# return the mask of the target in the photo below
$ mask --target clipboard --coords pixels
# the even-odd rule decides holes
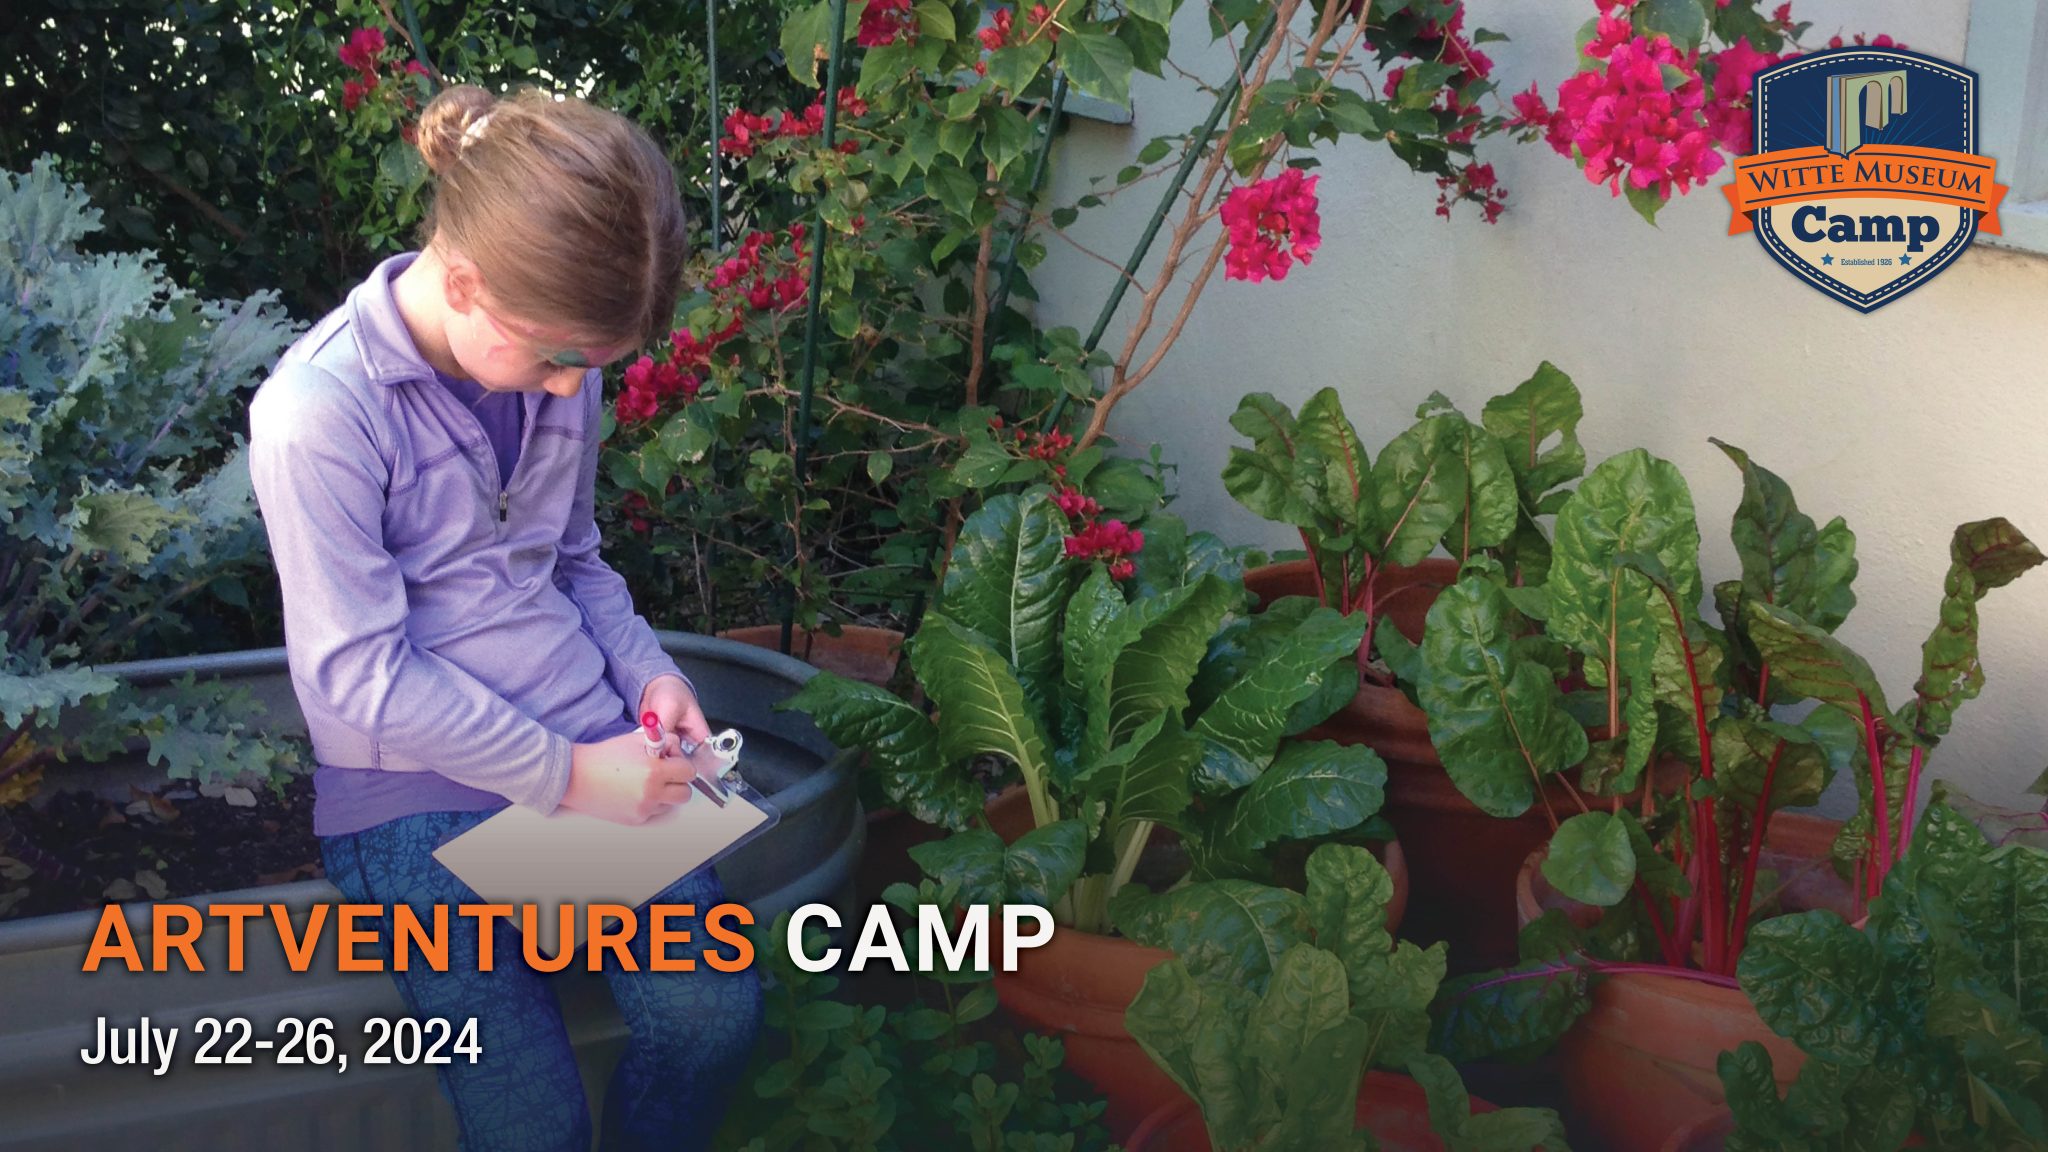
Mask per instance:
[[[538,945],[551,955],[559,955],[560,906],[607,902],[638,908],[687,874],[716,862],[777,824],[780,812],[738,772],[740,734],[728,729],[688,753],[717,758],[723,806],[708,792],[691,791],[691,799],[639,825],[623,825],[564,808],[548,814],[520,805],[510,806],[436,849],[432,855],[487,902],[537,906]],[[574,916],[574,935],[562,947],[578,947],[587,929],[587,913]]]

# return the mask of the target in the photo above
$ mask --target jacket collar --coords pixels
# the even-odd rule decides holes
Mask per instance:
[[[367,278],[349,293],[346,304],[353,336],[370,384],[389,385],[434,378],[434,370],[420,355],[398,309],[392,289],[393,279],[419,257],[417,252],[406,252],[385,259]]]

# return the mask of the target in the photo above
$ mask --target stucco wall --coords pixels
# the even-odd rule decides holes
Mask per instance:
[[[1843,514],[1859,537],[1859,606],[1839,634],[1869,658],[1895,702],[1908,699],[1940,593],[1950,529],[1961,521],[2003,514],[2043,542],[2048,534],[2048,258],[1976,246],[1938,280],[1866,317],[1798,283],[1746,237],[1730,237],[1719,184],[1670,205],[1654,229],[1544,146],[1492,141],[1481,150],[1512,192],[1511,211],[1491,228],[1464,205],[1450,223],[1433,216],[1434,182],[1354,139],[1321,152],[1323,245],[1313,265],[1276,284],[1213,283],[1160,372],[1117,409],[1110,430],[1130,445],[1159,440],[1179,469],[1180,509],[1191,522],[1239,541],[1285,548],[1291,538],[1232,502],[1218,479],[1236,434],[1225,423],[1242,392],[1265,389],[1294,405],[1325,384],[1338,387],[1369,448],[1377,449],[1432,389],[1442,389],[1470,414],[1548,358],[1572,375],[1586,397],[1581,436],[1593,460],[1638,445],[1675,462],[1690,480],[1702,525],[1709,582],[1736,572],[1726,527],[1740,494],[1738,474],[1706,437],[1728,439],[1786,478],[1816,520]],[[2048,762],[2048,570],[1995,593],[1984,605],[1986,693],[1968,707],[1930,766],[1986,800],[2014,802]],[[1067,204],[1089,190],[1087,175],[1115,172],[1155,135],[1187,131],[1208,107],[1191,84],[1139,78],[1131,127],[1083,123],[1061,145],[1050,195]],[[1505,93],[1541,79],[1547,92],[1573,67],[1572,34],[1593,9],[1585,0],[1469,0],[1470,22],[1509,34],[1510,43],[1488,45]],[[1889,32],[1917,50],[1960,61],[1970,18],[1967,0],[1803,0],[1819,41],[1835,30]],[[1114,275],[1109,268],[1056,241],[1039,276],[1042,320],[1087,328]],[[1082,218],[1072,237],[1121,262],[1158,193],[1151,183]],[[1175,32],[1176,61],[1212,76],[1223,58],[1209,45],[1199,0],[1188,0]],[[1103,346],[1113,351],[1136,305],[1132,296]]]

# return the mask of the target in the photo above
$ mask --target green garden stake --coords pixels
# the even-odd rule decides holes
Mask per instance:
[[[428,54],[425,41],[417,14],[414,0],[401,0],[402,11],[406,27],[420,61],[428,70],[427,78],[430,89],[437,87],[433,79],[440,74]]]
[[[710,238],[714,251],[724,249],[722,201],[722,162],[720,146],[721,122],[719,101],[717,39],[717,0],[706,0],[707,42],[707,60],[709,79],[710,194]]]
[[[805,502],[812,401],[821,316],[820,302],[828,228],[825,206],[821,200],[818,210],[818,223],[813,235],[806,311],[805,342],[800,374],[798,415],[795,426],[794,477],[797,490],[796,516],[800,517]],[[824,104],[822,147],[828,154],[835,148],[841,61],[844,37],[846,0],[833,0]],[[786,588],[779,651],[788,655],[792,646],[795,605],[794,583]],[[790,532],[790,566],[792,580],[796,569],[798,539],[793,520]]]

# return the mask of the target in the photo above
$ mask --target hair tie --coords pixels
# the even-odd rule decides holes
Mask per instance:
[[[491,112],[485,112],[468,122],[463,131],[459,146],[465,148],[480,138],[491,116]]]

